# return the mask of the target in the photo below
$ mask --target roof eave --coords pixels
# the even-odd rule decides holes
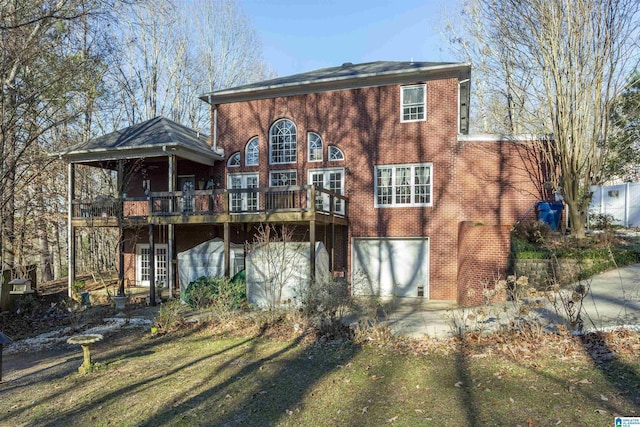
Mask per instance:
[[[216,161],[223,161],[224,157],[220,154],[213,151],[195,149],[178,144],[174,143],[161,146],[147,147],[133,147],[113,148],[82,150],[54,153],[50,155],[65,160],[70,163],[82,163],[106,161],[143,158],[168,156],[173,155],[199,163],[213,166]]]
[[[232,89],[217,91],[202,95],[200,99],[212,105],[287,96],[292,96],[318,92],[359,88],[363,87],[413,82],[419,79],[435,79],[454,75],[460,79],[469,78],[471,65],[467,63],[457,63],[411,69],[371,73],[352,76],[344,76],[280,84],[255,88]]]

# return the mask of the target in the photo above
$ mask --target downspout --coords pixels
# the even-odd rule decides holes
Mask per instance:
[[[214,152],[217,152],[217,105],[212,105],[213,109],[213,127],[212,144],[212,148]]]

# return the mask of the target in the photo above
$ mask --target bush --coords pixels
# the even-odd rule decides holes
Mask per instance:
[[[185,291],[183,299],[191,308],[200,309],[216,305],[231,309],[236,309],[240,308],[246,299],[246,285],[244,281],[238,278],[234,281],[220,277],[208,277],[202,276],[189,284]]]
[[[607,214],[595,214],[589,216],[590,224],[591,228],[597,230],[609,230],[613,229],[613,224],[616,220],[613,215]]]
[[[335,280],[331,280],[326,283],[319,283],[315,282],[305,289],[300,296],[302,314],[308,319],[309,323],[317,332],[319,336],[326,339],[349,338],[350,334],[349,328],[344,325],[342,321],[345,313],[344,311],[350,304],[350,294],[346,283]]]
[[[155,319],[154,325],[163,332],[170,332],[178,329],[183,323],[183,315],[184,307],[179,300],[172,300],[161,305]]]
[[[546,222],[539,220],[525,220],[515,225],[513,232],[514,236],[527,242],[537,244],[543,243],[550,233],[550,226]]]
[[[515,237],[515,232],[511,241],[511,249],[516,259],[546,259],[551,257],[551,254],[549,250],[538,245],[516,236]]]

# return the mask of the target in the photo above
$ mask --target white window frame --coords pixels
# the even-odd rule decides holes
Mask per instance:
[[[229,156],[229,158],[227,162],[227,167],[232,168],[240,167],[241,163],[241,157],[240,152],[235,152]]]
[[[308,132],[307,136],[308,154],[308,162],[322,162],[323,158],[324,143],[321,136],[315,132]],[[319,144],[319,148],[312,149],[312,144],[314,143]]]
[[[245,166],[259,166],[259,140],[257,136],[250,139],[246,145],[245,150]],[[255,144],[255,163],[250,163],[250,159],[251,157],[249,153],[254,150],[254,147],[251,147]]]
[[[378,208],[399,207],[416,207],[433,206],[433,180],[434,172],[432,163],[418,163],[416,164],[404,164],[382,165],[377,165],[374,170],[374,207]],[[415,171],[417,167],[429,167],[429,183],[424,185],[428,185],[429,191],[429,203],[417,203],[414,201],[417,194],[416,192]],[[411,181],[409,185],[410,191],[410,203],[398,203],[396,199],[398,185],[396,181],[396,171],[401,168],[410,168],[410,173]],[[381,169],[392,169],[391,184],[391,203],[387,203],[383,204],[378,202],[378,171]]]
[[[297,170],[293,169],[289,169],[287,170],[274,170],[269,172],[269,187],[281,187],[292,186],[296,186],[298,185],[298,181]],[[273,174],[279,174],[282,173],[294,173],[296,182],[295,184],[279,185],[272,185],[273,179]]]
[[[333,172],[340,172],[341,174],[340,186],[338,194],[344,195],[345,189],[345,168],[313,168],[308,170],[308,185],[313,185],[312,174],[323,173],[323,188],[331,189],[329,181],[329,174]],[[316,199],[319,201],[322,197],[323,211],[329,211],[329,204],[330,198],[328,194],[316,192]],[[340,199],[334,199],[334,211],[338,213],[344,213],[344,202]]]
[[[167,284],[168,276],[168,244],[155,244],[154,247],[156,253],[154,257],[155,269],[155,275],[156,277],[155,282],[156,286],[161,281]],[[142,249],[150,250],[150,245],[147,243],[143,243],[139,244],[136,244],[136,286],[150,286],[150,280],[142,280]],[[165,256],[163,261],[157,252],[164,250]],[[164,274],[160,274],[162,270]]]
[[[258,191],[252,193],[230,194],[229,205],[229,209],[233,212],[255,212],[259,210],[260,202],[260,195]],[[245,189],[248,188],[259,188],[259,175],[256,171],[251,173],[235,173],[227,175],[227,188],[232,189],[232,180],[234,177],[242,179],[241,188]],[[247,184],[247,178],[256,178],[256,187],[249,187]],[[240,211],[234,210],[233,206],[236,202],[240,202]],[[249,209],[249,203],[254,204],[255,201],[255,209]]]
[[[400,88],[401,92],[400,103],[400,120],[402,123],[413,122],[426,121],[426,84],[418,84],[414,85],[402,86]],[[423,89],[423,101],[413,104],[409,104],[405,106],[404,101],[405,94],[405,90],[419,88],[422,87]],[[405,119],[405,109],[408,108],[409,109],[418,107],[422,105],[423,110],[421,118],[411,119]]]
[[[328,145],[328,160],[331,161],[344,161],[345,159],[344,154],[342,150],[336,146],[332,145]],[[337,157],[333,155],[334,152],[339,154],[340,158],[335,158],[333,157]]]
[[[297,128],[294,122],[288,119],[279,119],[273,123],[269,131],[269,164],[273,165],[276,164],[286,164],[297,163]],[[278,129],[281,123],[285,123],[286,122],[291,123],[293,131],[290,135],[292,141],[281,143],[289,146],[286,148],[282,148],[282,152],[290,152],[289,159],[284,161],[274,161],[274,146],[281,134],[274,134],[274,130]],[[280,157],[286,157],[283,153]]]

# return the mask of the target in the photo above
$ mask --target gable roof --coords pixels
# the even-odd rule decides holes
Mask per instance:
[[[422,80],[446,77],[456,77],[460,80],[470,79],[470,63],[430,62],[412,62],[378,61],[366,63],[356,64],[346,63],[341,66],[321,69],[317,70],[216,91],[201,95],[200,99],[212,105],[283,96],[290,96],[325,91],[414,82],[418,80]]]
[[[55,155],[65,158],[73,163],[135,158],[168,156],[172,154],[202,163],[213,165],[214,161],[224,160],[222,152],[215,152],[208,144],[209,137],[166,118],[159,116],[149,120],[90,140],[72,147]]]

